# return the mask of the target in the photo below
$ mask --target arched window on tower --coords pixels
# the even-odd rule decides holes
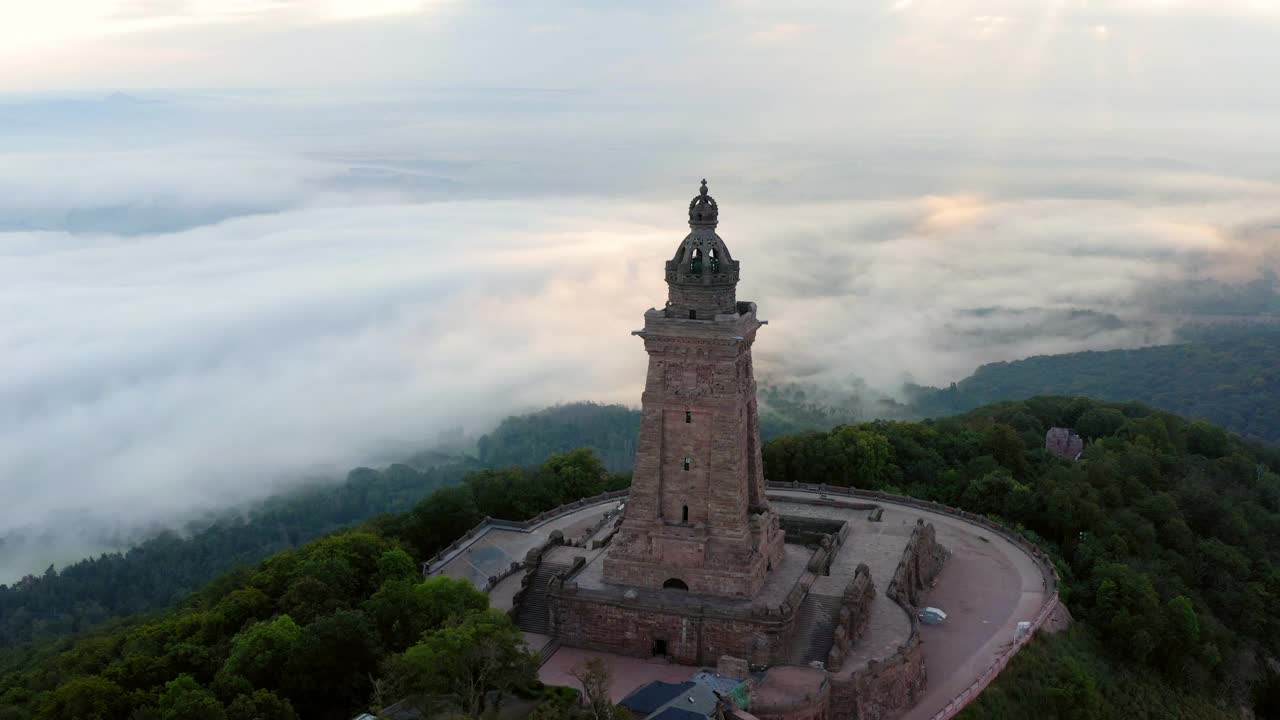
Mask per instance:
[[[710,273],[716,273],[719,271],[719,260],[717,250],[713,247],[710,251]]]
[[[690,273],[699,274],[702,272],[702,263],[703,257],[701,249],[695,248],[692,259],[690,262]]]
[[[687,505],[682,506],[682,518],[681,523],[689,523],[689,509]]]
[[[683,469],[686,471],[690,470],[691,461],[691,457],[685,456],[683,463]]]

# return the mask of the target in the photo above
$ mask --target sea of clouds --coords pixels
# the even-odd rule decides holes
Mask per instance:
[[[669,60],[652,78],[673,78],[673,88],[613,86],[620,62],[578,66],[552,53],[530,61],[569,87],[415,89],[69,92],[0,97],[0,566],[0,582],[306,482],[334,480],[351,466],[399,460],[453,428],[478,435],[506,414],[578,399],[637,404],[646,360],[630,333],[665,296],[661,268],[685,233],[685,205],[704,175],[721,206],[720,232],[743,267],[739,298],[754,300],[769,323],[755,345],[762,379],[837,387],[860,381],[891,395],[905,382],[937,385],[960,379],[985,362],[1067,351],[1139,346],[1170,341],[1179,288],[1188,283],[1246,283],[1280,267],[1280,180],[1273,161],[1278,138],[1264,97],[1208,107],[1150,90],[1126,107],[1091,96],[1074,79],[1049,82],[1030,97],[952,85],[943,28],[875,42],[896,61],[861,74],[827,63],[842,43],[820,25],[775,20],[728,23],[708,36],[722,46],[730,28],[758,55],[736,72],[721,58],[698,68]],[[1137,22],[1132,14],[1086,19],[1076,31],[1091,44]],[[1012,15],[962,26],[976,38],[1031,24]],[[904,84],[905,57],[943,61],[926,81]],[[554,36],[592,25],[574,14],[535,41],[560,47]],[[807,50],[771,70],[768,54],[799,38]],[[753,72],[776,94],[751,90]],[[970,73],[1000,67],[994,54]],[[932,101],[899,89],[938,92]],[[590,81],[569,83],[579,66]]]

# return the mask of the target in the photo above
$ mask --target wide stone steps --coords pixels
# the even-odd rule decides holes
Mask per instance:
[[[840,597],[820,595],[810,592],[801,603],[792,645],[790,660],[792,664],[803,665],[816,661],[825,663],[834,641],[834,631],[842,601]]]
[[[526,632],[545,634],[550,633],[550,622],[547,599],[547,589],[551,579],[558,574],[569,570],[572,565],[542,561],[537,567],[521,599],[517,614],[517,625]]]

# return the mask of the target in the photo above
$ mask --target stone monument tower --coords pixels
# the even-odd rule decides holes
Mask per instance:
[[[740,268],[717,233],[718,209],[704,182],[689,206],[690,231],[665,267],[669,296],[664,308],[646,311],[644,329],[634,333],[643,339],[649,362],[634,475],[624,521],[603,562],[605,582],[654,589],[674,589],[724,597],[751,598],[758,591],[775,563],[782,562],[784,535],[765,495],[755,384],[750,350],[762,322],[756,318],[756,304],[735,299]]]

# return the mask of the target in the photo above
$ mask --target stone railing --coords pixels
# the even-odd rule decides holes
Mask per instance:
[[[438,570],[440,565],[458,551],[467,547],[491,528],[499,528],[521,532],[527,532],[547,522],[586,507],[625,498],[628,494],[628,490],[624,489],[577,500],[539,514],[525,521],[512,521],[487,517],[422,564],[423,575],[428,576]]]
[[[483,588],[481,588],[482,592],[488,593],[503,580],[513,575],[526,569],[529,565],[524,561],[517,561],[511,563],[509,567],[503,570],[499,575],[490,577]]]
[[[855,502],[833,498],[821,497],[819,498],[792,498],[788,501],[800,504],[822,506],[831,506],[854,510],[864,510],[871,511],[881,507],[874,503]],[[768,489],[784,489],[818,493],[824,495],[834,491],[838,494],[852,494],[842,492],[848,488],[835,488],[835,486],[822,486],[824,490],[810,490],[811,486],[800,484],[793,488],[791,483],[781,483],[767,482]]]
[[[873,601],[875,589],[868,567],[865,563],[860,563],[856,568],[853,578],[847,583],[842,595],[840,609],[837,616],[837,623],[833,635],[833,641],[826,660],[826,668],[841,668],[851,648],[862,637],[870,617],[870,607]]]

